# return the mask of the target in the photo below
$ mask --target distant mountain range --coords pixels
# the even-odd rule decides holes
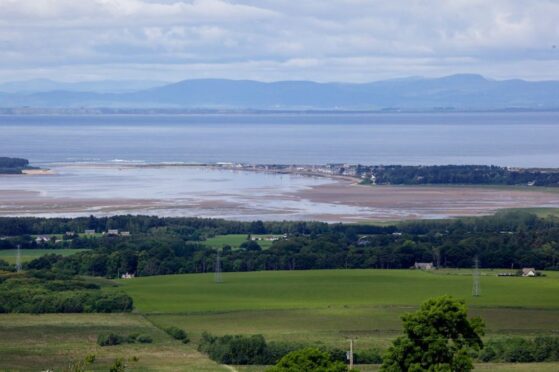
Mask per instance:
[[[86,82],[77,82],[73,83],[59,82],[47,79],[31,79],[33,80],[17,81],[0,83],[0,92],[7,93],[26,94],[57,91],[80,92],[109,93],[124,93],[153,88],[167,84],[169,82],[142,80],[106,80]]]
[[[243,80],[207,79],[187,80],[172,84],[162,85],[155,82],[108,82],[86,83],[58,83],[47,81],[27,82],[27,89],[21,89],[26,85],[21,82],[0,84],[0,107],[77,108],[84,107],[182,109],[213,109],[302,110],[383,110],[392,111],[423,110],[427,111],[466,110],[555,110],[559,109],[559,81],[490,80],[478,75],[461,74],[438,78],[411,78],[388,80],[360,84],[350,83],[320,83],[305,81],[283,81],[271,83]]]

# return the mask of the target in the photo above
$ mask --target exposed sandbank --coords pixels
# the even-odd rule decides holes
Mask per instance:
[[[504,208],[545,207],[559,207],[559,192],[550,192],[544,189],[504,187],[499,188],[460,186],[370,186],[356,185],[354,179],[338,179],[328,183],[293,191],[270,188],[265,196],[260,194],[236,196],[232,199],[230,194],[193,194],[188,197],[139,197],[121,198],[97,196],[84,198],[69,193],[67,197],[53,197],[39,190],[0,190],[0,216],[30,215],[47,216],[75,216],[125,214],[146,214],[166,216],[190,216],[213,217],[246,220],[258,219],[271,220],[319,220],[331,222],[381,221],[487,215]]]

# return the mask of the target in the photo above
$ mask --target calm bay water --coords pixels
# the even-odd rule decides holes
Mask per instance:
[[[488,164],[529,167],[559,167],[559,113],[472,113],[468,114],[292,114],[240,115],[114,116],[0,116],[0,156],[15,156],[27,158],[37,165],[56,162],[101,162],[118,160],[151,162],[224,162],[318,164],[337,162],[372,164]]]

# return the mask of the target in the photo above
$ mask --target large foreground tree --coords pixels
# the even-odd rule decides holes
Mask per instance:
[[[463,300],[457,300],[448,295],[431,299],[422,304],[419,310],[414,313],[407,314],[402,317],[405,335],[396,339],[385,355],[381,371],[389,372],[410,371],[408,372],[423,371],[444,372],[449,371],[469,371],[473,369],[472,359],[470,355],[472,351],[481,349],[483,345],[481,338],[484,331],[484,324],[480,318],[467,319],[467,307]]]

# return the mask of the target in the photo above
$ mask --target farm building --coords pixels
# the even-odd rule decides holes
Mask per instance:
[[[522,271],[522,276],[525,277],[533,277],[537,276],[537,272],[535,268],[523,268]]]
[[[36,237],[35,242],[38,244],[48,242],[50,241],[50,236],[45,235],[41,235]]]
[[[93,230],[87,229],[89,230],[85,230],[85,234],[88,235],[93,235],[95,234],[95,230]]]
[[[426,270],[432,270],[433,268],[433,262],[427,262],[429,263],[423,262],[415,262],[414,267],[415,269]]]

